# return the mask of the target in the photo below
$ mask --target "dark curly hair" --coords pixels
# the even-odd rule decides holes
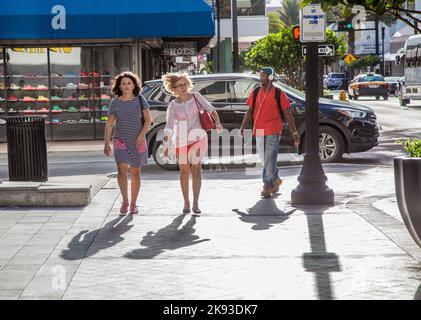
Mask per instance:
[[[114,83],[112,87],[112,91],[115,95],[120,96],[122,95],[122,91],[120,88],[121,82],[123,78],[127,78],[131,79],[134,84],[133,95],[138,96],[141,90],[141,82],[138,76],[135,74],[131,72],[127,71],[125,71],[114,77],[113,81]]]

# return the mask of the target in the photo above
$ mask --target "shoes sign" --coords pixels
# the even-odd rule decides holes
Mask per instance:
[[[167,56],[193,56],[197,55],[197,46],[195,42],[167,42],[163,44],[164,51],[163,49],[163,54]]]
[[[333,56],[335,50],[334,45],[319,45],[318,48],[318,55],[321,56]],[[305,57],[306,55],[306,46],[303,46],[302,49],[302,56]]]
[[[54,5],[52,9],[51,13],[56,15],[52,18],[51,25],[54,30],[66,30],[66,11],[64,6],[60,5]]]

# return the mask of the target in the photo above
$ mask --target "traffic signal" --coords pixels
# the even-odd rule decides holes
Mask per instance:
[[[338,21],[338,31],[353,31],[352,20],[341,20],[343,21]]]
[[[300,39],[300,27],[297,25],[295,25],[292,30],[293,34],[293,38],[295,41],[299,41]]]

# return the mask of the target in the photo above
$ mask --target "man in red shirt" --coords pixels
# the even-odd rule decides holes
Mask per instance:
[[[253,134],[256,138],[257,147],[260,159],[263,165],[263,180],[264,184],[261,196],[266,198],[270,197],[272,193],[277,193],[282,182],[279,176],[279,172],[277,166],[277,158],[280,139],[283,127],[282,118],[283,116],[292,132],[296,147],[300,144],[300,137],[296,130],[295,123],[290,111],[290,102],[285,93],[278,88],[275,88],[272,83],[274,79],[274,72],[272,68],[268,67],[263,67],[259,72],[261,86],[257,91],[253,89],[247,101],[249,109],[243,120],[240,130],[241,134],[253,118]],[[280,100],[280,109],[276,98],[278,97]],[[276,90],[280,90],[280,94],[276,94]],[[256,91],[258,96],[253,97]]]

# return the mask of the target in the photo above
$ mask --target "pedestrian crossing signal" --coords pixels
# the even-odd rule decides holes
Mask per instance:
[[[295,41],[299,41],[300,39],[300,28],[297,24],[296,26],[294,26],[292,30],[293,34],[293,38]]]

